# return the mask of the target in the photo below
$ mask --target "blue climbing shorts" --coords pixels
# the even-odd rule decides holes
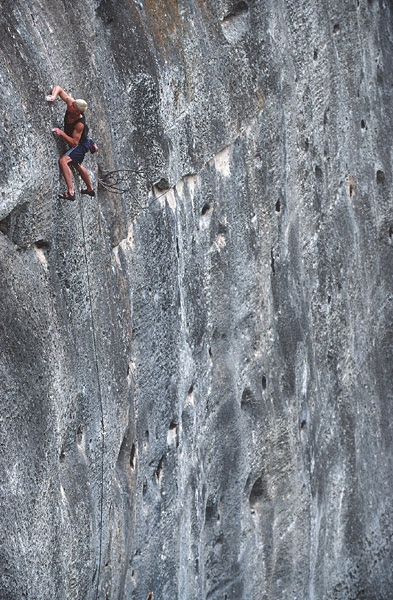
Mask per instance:
[[[72,162],[76,163],[81,164],[87,151],[87,150],[84,146],[79,144],[79,145],[74,148],[72,148],[66,152],[66,156],[67,154],[72,160]]]

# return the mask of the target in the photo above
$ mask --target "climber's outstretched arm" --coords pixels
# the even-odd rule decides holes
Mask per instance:
[[[72,103],[75,100],[65,92],[60,86],[56,85],[52,88],[52,92],[50,96],[49,94],[46,98],[48,102],[53,102],[59,97],[68,105]]]

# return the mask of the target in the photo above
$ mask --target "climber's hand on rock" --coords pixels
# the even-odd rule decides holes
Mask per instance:
[[[57,128],[53,128],[52,131],[54,135],[59,136],[63,133],[61,129]]]
[[[54,95],[47,95],[46,98],[47,101],[50,102],[54,102],[55,100],[55,99]]]

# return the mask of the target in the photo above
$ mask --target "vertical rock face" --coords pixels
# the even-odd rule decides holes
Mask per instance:
[[[393,209],[392,204],[392,5],[386,0],[309,1],[237,0],[87,0],[77,3],[0,1],[1,194],[0,199],[0,454],[1,486],[0,597],[5,600],[118,600],[363,599],[390,598],[393,585],[392,434]],[[101,151],[85,160],[98,191],[95,199],[78,195],[75,203],[59,200],[58,157],[64,150],[51,136],[51,127],[61,125],[65,104],[46,105],[44,98],[54,83],[88,102],[87,120]],[[120,169],[122,195],[112,189],[108,173]]]

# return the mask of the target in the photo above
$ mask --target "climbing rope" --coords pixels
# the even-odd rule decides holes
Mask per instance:
[[[105,171],[101,171],[98,180],[98,184],[106,190],[114,193],[121,194],[126,193],[130,194],[135,202],[141,210],[145,210],[149,208],[151,204],[167,194],[168,189],[158,196],[155,196],[151,202],[143,205],[132,190],[133,184],[130,180],[133,175],[141,175],[145,172],[141,167],[137,169],[120,169]]]
[[[142,175],[144,171],[141,168],[137,169],[119,169],[101,172],[97,182],[105,189],[112,192],[120,194],[125,193],[129,193],[133,198],[140,208],[144,209],[148,207],[143,206],[131,189],[133,185],[129,178],[133,175]]]
[[[104,476],[105,436],[105,428],[103,407],[102,394],[100,379],[96,339],[96,333],[91,293],[89,267],[87,257],[85,232],[82,208],[82,203],[79,201],[80,216],[84,250],[84,255],[86,267],[86,271],[89,303],[91,319],[92,334],[94,357],[95,366],[97,381],[101,420],[101,435],[102,439],[101,448],[102,453],[101,470],[100,521],[99,554],[96,593],[96,600],[99,598],[99,587],[101,572],[102,550],[103,515]]]

